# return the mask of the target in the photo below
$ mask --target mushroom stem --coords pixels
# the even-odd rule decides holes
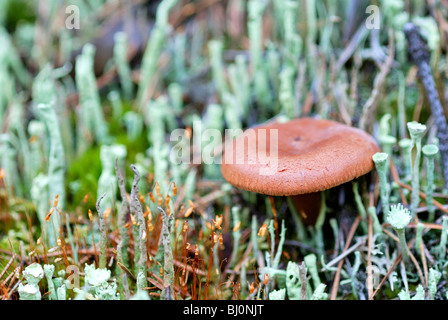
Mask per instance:
[[[433,203],[433,194],[434,172],[434,163],[435,157],[439,150],[438,146],[431,144],[425,145],[422,149],[423,154],[427,157],[427,168],[426,175],[427,179],[426,196],[426,201],[428,209],[429,214],[428,219],[429,222],[433,222],[435,218],[435,207]]]
[[[314,225],[316,222],[320,212],[321,202],[321,192],[319,191],[317,192],[310,193],[291,196],[298,213],[299,213],[301,217],[304,221],[306,225]]]

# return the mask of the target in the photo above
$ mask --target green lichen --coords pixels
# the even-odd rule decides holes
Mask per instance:
[[[48,191],[49,199],[46,200],[53,202],[57,195],[58,198],[58,206],[64,210],[65,208],[66,197],[65,186],[65,172],[66,168],[65,161],[63,144],[57,115],[54,108],[54,104],[39,104],[38,107],[40,117],[42,118],[47,128],[50,139],[50,148],[48,158],[48,170],[47,174],[48,178]],[[51,215],[48,233],[49,244],[52,246],[56,246],[56,239],[59,233],[59,229],[60,223],[59,214],[56,213]]]
[[[131,74],[131,69],[129,64],[127,60],[128,44],[127,34],[124,32],[117,32],[114,36],[115,43],[114,48],[114,57],[115,63],[117,67],[120,79],[120,83],[122,87],[124,97],[127,99],[132,99],[134,89],[134,85],[132,81]]]
[[[410,154],[411,158],[411,179],[412,187],[411,200],[411,204],[410,209],[412,216],[415,216],[418,206],[420,202],[419,192],[420,184],[420,179],[419,175],[420,171],[420,165],[422,138],[426,130],[426,126],[415,121],[411,122],[408,122],[407,125],[411,138]]]
[[[375,153],[372,158],[379,176],[380,182],[380,195],[382,204],[383,214],[387,214],[389,210],[389,204],[390,186],[388,182],[388,171],[389,165],[388,167],[389,155],[386,153]]]
[[[94,72],[94,59],[96,48],[93,44],[88,43],[83,46],[82,53],[76,58],[76,83],[79,90],[79,95],[81,106],[81,121],[79,121],[81,128],[79,144],[81,146],[80,150],[84,151],[88,144],[86,146],[86,141],[92,141],[92,137],[100,143],[104,143],[108,138],[108,126],[105,120],[104,114]]]
[[[163,247],[163,289],[161,295],[161,300],[169,300],[173,299],[171,295],[172,289],[173,291],[175,273],[174,272],[174,260],[172,247],[171,240],[171,225],[174,218],[173,214],[168,215],[163,209],[159,207],[160,212],[161,211],[163,223],[162,228],[160,241],[159,246]]]
[[[100,268],[96,269],[94,265],[95,264],[90,265],[86,264],[84,270],[85,268],[85,278],[86,284],[92,287],[96,287],[102,284],[107,282],[110,279],[111,275],[111,271],[107,269],[103,268]]]
[[[269,293],[269,300],[285,300],[286,294],[286,290],[284,287],[283,289],[275,290]]]
[[[36,263],[32,263],[23,270],[22,274],[25,279],[27,283],[24,285],[21,281],[18,288],[19,295],[21,300],[41,300],[42,295],[40,291],[39,284],[40,280],[44,277],[44,270],[40,264]]]
[[[55,270],[55,266],[53,265],[49,265],[45,264],[44,266],[44,270],[45,276],[47,280],[48,289],[49,293],[50,291],[49,300],[57,300],[58,295],[55,288],[52,278]]]
[[[301,300],[302,296],[302,285],[300,277],[299,265],[295,262],[289,261],[286,268],[286,287],[288,298],[291,300]]]
[[[392,205],[387,216],[387,221],[396,231],[399,238],[400,245],[402,257],[404,262],[409,262],[409,253],[406,240],[405,233],[405,229],[411,221],[412,217],[411,212],[401,204]]]
[[[426,202],[428,209],[429,216],[428,217],[428,221],[432,222],[435,218],[435,207],[433,201],[434,177],[435,163],[435,157],[438,153],[439,149],[436,145],[431,144],[429,145],[425,145],[422,149],[423,154],[425,155],[427,159],[426,176],[427,180],[426,193]]]
[[[163,0],[159,5],[157,10],[155,27],[153,28],[145,51],[143,57],[141,71],[142,69],[142,77],[141,77],[138,85],[137,100],[140,107],[144,104],[147,99],[148,95],[147,91],[157,67],[157,62],[166,39],[167,32],[169,27],[168,16],[169,10],[177,4],[177,0]]]

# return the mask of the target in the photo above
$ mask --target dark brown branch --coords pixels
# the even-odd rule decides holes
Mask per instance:
[[[439,147],[442,159],[444,180],[444,188],[448,190],[448,126],[443,107],[441,103],[429,62],[430,58],[430,53],[426,43],[420,34],[419,28],[412,23],[407,23],[404,28],[404,32],[408,42],[408,51],[414,64],[418,67],[418,75],[424,87],[431,109],[432,114],[434,117],[437,130],[437,136],[439,140]]]

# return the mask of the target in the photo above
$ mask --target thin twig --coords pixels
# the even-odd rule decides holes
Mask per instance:
[[[438,201],[433,199],[433,203],[437,208],[446,213],[448,213],[448,209],[439,202]],[[404,183],[399,180],[396,180],[396,183],[400,186],[409,190],[412,191],[412,187],[407,184]],[[419,192],[419,196],[425,200],[426,200],[426,195],[424,192],[420,191]]]
[[[378,286],[375,290],[371,296],[369,296],[369,300],[373,300],[374,298],[374,297],[379,290],[387,279],[388,279],[390,275],[395,269],[397,267],[401,260],[401,252],[397,257],[392,265],[387,272],[383,278],[380,282]]]
[[[337,269],[332,288],[331,296],[330,297],[331,300],[336,300],[339,283],[340,281],[340,277],[344,260],[341,260],[338,265],[338,269]],[[360,222],[360,216],[358,216],[352,225],[349,233],[347,237],[345,246],[344,251],[348,249],[352,239],[358,226]]]
[[[429,282],[428,269],[427,262],[425,254],[425,248],[423,240],[422,242],[421,240],[420,245],[421,259],[422,261],[425,278],[425,287],[428,287]]]
[[[325,271],[329,269],[328,268],[335,264],[339,262],[344,258],[357,249],[365,242],[365,237],[362,237],[364,238],[358,240],[354,245],[347,249],[343,251],[343,252],[328,263],[321,269],[321,271]]]
[[[0,275],[0,279],[1,279],[12,264],[15,258],[15,257],[14,253],[4,268],[1,274]]]
[[[371,296],[369,296],[369,300],[373,300],[376,294],[385,282],[389,277],[390,275],[395,269],[401,261],[402,260],[402,256],[400,252],[392,265],[387,272],[383,278],[380,282],[378,286],[375,290]],[[408,248],[412,247],[415,241],[415,238],[414,238],[407,244]],[[397,237],[393,236],[394,240],[398,242],[399,241]],[[414,260],[416,258],[412,256]]]

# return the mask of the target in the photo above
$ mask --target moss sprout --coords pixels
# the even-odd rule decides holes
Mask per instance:
[[[81,119],[80,123],[86,127],[83,128],[84,134],[83,133],[84,139],[90,135],[93,135],[98,142],[105,143],[108,136],[108,126],[105,120],[103,111],[101,105],[101,100],[98,89],[94,72],[94,59],[96,48],[93,44],[88,43],[83,46],[82,54],[77,57],[76,66],[76,83],[79,88],[80,102],[82,107],[81,110]]]
[[[410,151],[411,143],[412,143],[411,139],[406,138],[402,138],[398,143],[401,150],[402,151],[403,167],[406,179],[407,180],[409,179],[411,173],[410,166]]]
[[[436,145],[425,145],[422,149],[423,154],[426,156],[427,160],[426,176],[427,180],[426,193],[426,202],[428,209],[429,216],[427,221],[434,221],[435,215],[435,207],[433,203],[434,176],[434,163],[435,157],[439,150]]]
[[[146,282],[147,262],[148,259],[147,254],[147,248],[146,244],[147,240],[147,225],[144,217],[139,195],[139,189],[138,185],[140,180],[140,174],[138,170],[134,164],[130,166],[134,174],[134,180],[132,186],[130,197],[130,213],[135,219],[135,225],[136,232],[134,232],[134,240],[136,244],[135,249],[136,254],[135,255],[136,270],[138,270],[138,274],[142,273],[144,276],[141,281],[142,281],[141,285],[146,287],[147,280]]]
[[[239,227],[241,223],[241,218],[240,213],[241,209],[242,208],[234,206],[236,207],[232,207],[232,213],[233,229],[234,229],[232,234],[233,240],[233,249],[231,258],[231,262],[233,266],[236,265],[239,252],[239,246],[241,238],[241,228]]]
[[[121,85],[123,89],[123,94],[126,99],[132,99],[134,87],[131,76],[131,70],[127,59],[128,45],[127,40],[128,42],[127,36],[125,32],[117,32],[114,37],[115,42],[114,49],[114,57],[115,63],[117,67]]]
[[[138,84],[137,100],[140,107],[141,107],[146,103],[148,96],[148,88],[151,83],[157,67],[157,63],[166,39],[169,25],[168,18],[168,14],[171,8],[177,4],[178,0],[163,0],[158,7],[156,17],[156,22],[150,36],[149,41],[143,56],[142,65],[142,76]]]
[[[115,119],[117,119],[122,115],[123,111],[123,104],[121,99],[120,94],[117,90],[113,90],[109,92],[107,96],[109,101],[110,101],[112,107],[113,117]]]
[[[391,156],[392,154],[393,146],[396,144],[397,140],[395,136],[391,135],[389,122],[391,118],[391,114],[385,114],[380,120],[380,124],[379,141],[381,146],[382,152],[386,153]]]
[[[65,209],[65,203],[66,199],[65,190],[65,161],[63,145],[57,116],[53,104],[39,104],[38,107],[39,113],[45,123],[50,139],[50,148],[48,158],[48,187],[49,201],[51,201],[57,197],[58,197],[58,204],[60,208]],[[56,239],[59,232],[60,221],[59,214],[52,214],[50,218],[51,220],[50,226],[48,232],[48,237],[50,245],[52,246],[56,245]]]
[[[291,119],[295,118],[298,114],[297,109],[295,105],[294,88],[294,72],[292,68],[286,68],[282,70],[279,76],[280,77],[280,81],[279,100],[282,106],[282,109],[285,115]]]
[[[115,168],[116,176],[118,180],[118,187],[120,192],[121,198],[121,204],[118,215],[117,223],[119,230],[120,237],[120,241],[117,247],[117,258],[119,263],[123,264],[125,268],[129,269],[129,257],[127,248],[130,242],[130,238],[128,232],[127,224],[129,219],[129,203],[125,187],[125,179],[122,172],[119,167],[118,159],[115,159]]]
[[[47,279],[48,291],[50,292],[49,297],[50,300],[57,300],[57,292],[54,285],[53,280],[52,278],[54,273],[55,269],[54,265],[46,265],[48,264],[44,265],[44,270],[45,278]]]
[[[440,259],[444,260],[446,256],[446,247],[448,235],[448,218],[447,216],[443,216],[442,219],[442,233],[440,238],[440,242],[438,250],[439,255]]]
[[[308,271],[313,281],[314,288],[317,289],[321,283],[320,277],[319,277],[318,273],[317,262],[317,258],[315,254],[309,254],[304,257],[304,261]]]
[[[248,26],[247,24],[250,47],[250,70],[252,77],[252,81],[257,98],[260,104],[265,107],[269,105],[272,101],[272,99],[269,88],[268,80],[264,69],[263,58],[262,27],[262,17],[267,5],[267,1],[249,0],[247,5],[248,7]]]
[[[230,84],[233,93],[238,101],[243,113],[244,117],[247,117],[249,114],[250,108],[250,101],[251,99],[250,94],[251,90],[250,83],[250,79],[247,70],[248,70],[247,59],[244,55],[237,55],[235,58],[235,63],[229,65],[228,69]]]
[[[385,153],[375,153],[372,158],[375,164],[376,169],[378,173],[380,182],[380,195],[382,204],[383,214],[386,214],[389,210],[389,204],[390,186],[388,182],[388,168],[389,155]]]
[[[420,176],[419,178],[420,170],[419,171],[420,165],[422,138],[426,130],[426,126],[417,122],[413,121],[414,122],[408,122],[407,126],[411,137],[410,155],[411,159],[411,181],[412,185],[411,202],[411,206],[410,208],[412,216],[415,216],[420,200],[419,194],[420,182]]]
[[[114,160],[117,159],[121,163],[126,156],[127,152],[126,147],[123,145],[114,144],[116,145],[102,145],[100,149],[100,158],[102,166],[102,171],[98,181],[97,197],[105,193],[105,195],[101,202],[101,208],[103,211],[108,210],[113,210],[115,203],[115,196],[117,192],[117,180],[115,176],[114,169]]]
[[[422,238],[423,236],[424,224],[420,222],[417,224],[416,231],[415,249],[415,250],[421,254],[421,245],[423,240]]]
[[[212,67],[212,71],[214,82],[217,88],[217,90],[222,97],[228,92],[228,88],[224,72],[223,59],[222,54],[223,56],[223,42],[219,40],[211,40],[208,45],[210,53],[210,62]]]
[[[49,206],[48,201],[49,197],[48,188],[48,182],[49,184],[48,178],[45,174],[39,173],[33,180],[31,191],[31,196],[34,203],[36,207],[37,214],[40,224],[42,231],[42,239],[44,239],[47,244],[49,244],[48,231],[48,225],[45,218],[49,210]]]

